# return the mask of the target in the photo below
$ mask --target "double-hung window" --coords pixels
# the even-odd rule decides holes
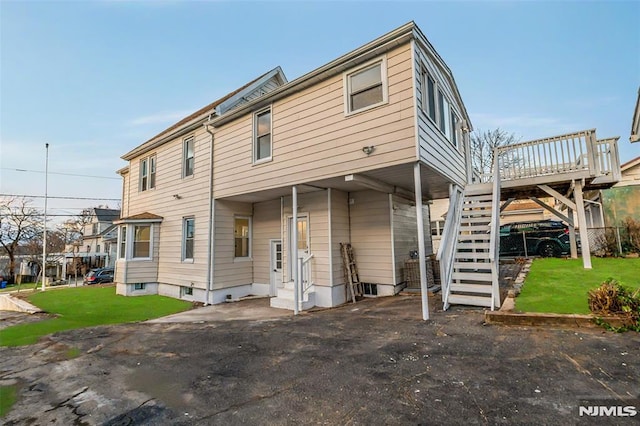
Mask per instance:
[[[133,258],[151,258],[151,225],[134,225],[133,246]]]
[[[156,176],[156,156],[154,155],[150,157],[149,158],[149,187],[150,189],[155,188]]]
[[[148,188],[148,158],[146,158],[140,161],[140,191],[146,191]]]
[[[270,106],[268,109],[260,111],[254,114],[254,162],[266,161],[272,158],[272,132],[271,109]]]
[[[250,230],[251,221],[249,217],[243,217],[237,216],[234,221],[234,258],[249,258],[251,254],[250,252],[251,242],[251,228]]]
[[[140,161],[140,181],[139,185],[140,191],[144,191],[155,188],[156,168],[156,156],[152,154],[152,156],[145,158]]]
[[[126,258],[127,233],[127,227],[128,226],[124,225],[120,227],[120,233],[119,250],[118,257],[122,259]]]
[[[183,220],[183,251],[182,260],[193,260],[194,256],[194,248],[195,226],[195,220],[192,216]]]
[[[368,64],[357,70],[345,75],[345,91],[346,113],[348,114],[363,110],[369,109],[387,102],[386,69],[386,61],[383,59]]]
[[[422,108],[435,123],[436,119],[436,102],[435,89],[436,85],[434,80],[429,74],[426,69],[423,69],[422,78]]]
[[[195,140],[193,136],[192,136],[184,140],[183,145],[183,177],[193,176],[194,172],[195,148]]]

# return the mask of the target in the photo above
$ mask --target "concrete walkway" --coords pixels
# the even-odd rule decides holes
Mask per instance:
[[[293,316],[293,312],[288,310],[272,308],[270,306],[269,297],[264,297],[206,306],[148,321],[148,323],[195,323],[225,321],[242,320],[274,320],[280,318]]]

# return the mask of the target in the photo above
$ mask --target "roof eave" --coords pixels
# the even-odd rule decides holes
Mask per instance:
[[[343,72],[358,64],[366,61],[410,40],[414,35],[415,23],[412,21],[354,50],[320,67],[241,107],[222,116],[210,120],[207,124],[218,127],[249,113],[254,109],[262,107],[282,98],[305,89],[315,83]]]

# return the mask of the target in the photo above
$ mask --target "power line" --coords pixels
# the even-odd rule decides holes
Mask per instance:
[[[81,197],[49,196],[45,197],[47,198],[52,199],[78,200],[83,200],[106,201],[122,201],[118,198],[101,198]],[[45,198],[43,195],[31,195],[9,194],[0,194],[0,196],[9,197],[14,197],[35,198]]]
[[[67,173],[57,172],[53,172],[49,171],[48,174],[81,177],[86,177],[91,178],[102,179],[121,180],[121,178],[117,177],[98,176],[92,175],[87,175]],[[44,174],[44,171],[34,170],[19,169],[5,168],[0,169],[5,170],[23,172],[39,173]]]

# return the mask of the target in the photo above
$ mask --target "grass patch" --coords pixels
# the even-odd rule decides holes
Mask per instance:
[[[36,343],[41,336],[61,331],[93,326],[143,321],[187,310],[192,306],[190,302],[156,295],[129,297],[115,295],[115,286],[108,287],[88,287],[68,288],[52,290],[32,294],[28,298],[29,302],[49,313],[58,315],[57,318],[33,323],[17,325],[0,330],[0,346],[18,346]]]
[[[10,385],[8,386],[0,386],[0,417],[5,416],[11,409],[17,400],[17,392],[18,388],[17,385]]]
[[[592,257],[592,270],[584,269],[582,259],[543,258],[534,260],[521,292],[516,299],[516,310],[523,312],[554,313],[563,314],[589,314],[588,297],[588,291],[599,287],[602,282],[609,278],[613,278],[627,287],[635,289],[640,287],[640,259],[610,258],[598,258]]]

